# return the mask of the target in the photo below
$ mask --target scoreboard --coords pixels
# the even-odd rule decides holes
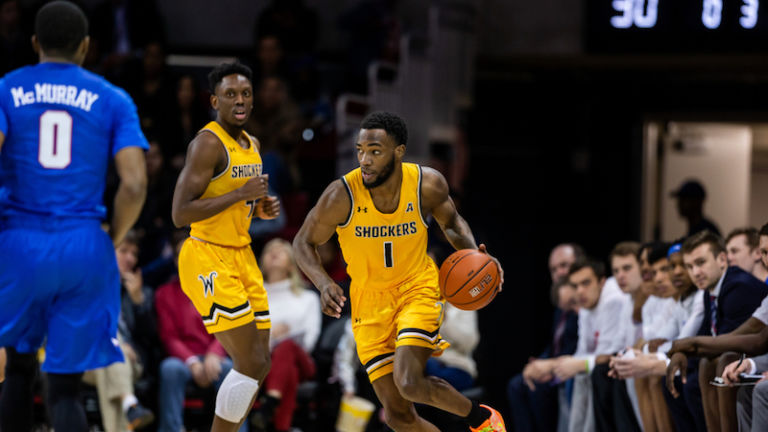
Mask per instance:
[[[768,0],[585,0],[586,9],[585,32],[586,52],[597,53],[751,53],[768,52]]]

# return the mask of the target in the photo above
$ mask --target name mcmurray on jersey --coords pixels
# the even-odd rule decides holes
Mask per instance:
[[[262,168],[262,164],[247,164],[241,165],[232,166],[231,171],[231,178],[235,179],[238,178],[248,178],[257,176],[261,174]]]
[[[417,225],[415,221],[394,225],[368,226],[355,226],[355,236],[358,237],[368,238],[391,237],[399,237],[407,235],[416,234],[417,232]]]
[[[14,105],[16,107],[37,103],[60,104],[82,109],[87,112],[90,112],[94,102],[99,98],[99,94],[90,91],[85,89],[79,89],[75,86],[45,83],[34,83],[34,91],[25,91],[22,85],[11,89]]]

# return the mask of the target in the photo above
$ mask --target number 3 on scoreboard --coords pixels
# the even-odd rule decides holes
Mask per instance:
[[[388,268],[392,268],[393,266],[393,246],[392,242],[384,242],[384,257],[385,267]]]

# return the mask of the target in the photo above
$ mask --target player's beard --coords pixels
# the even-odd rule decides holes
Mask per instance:
[[[393,156],[388,164],[384,166],[373,182],[367,183],[363,180],[363,184],[367,189],[371,189],[379,186],[385,182],[392,174],[394,171],[395,161],[395,157]]]

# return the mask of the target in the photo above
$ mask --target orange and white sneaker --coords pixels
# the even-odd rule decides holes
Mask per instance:
[[[485,408],[491,412],[491,416],[483,423],[479,427],[475,428],[470,428],[470,432],[506,432],[505,424],[502,417],[500,413],[494,409],[486,405],[481,404],[478,406]]]

